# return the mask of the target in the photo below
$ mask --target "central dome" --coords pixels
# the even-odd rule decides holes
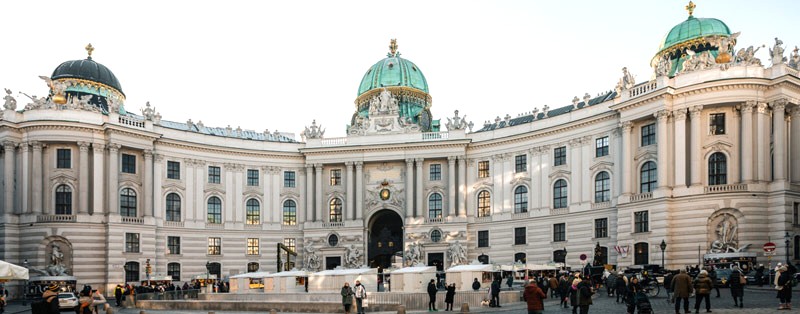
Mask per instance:
[[[363,77],[359,86],[358,95],[359,96],[371,90],[386,87],[408,87],[420,90],[425,93],[429,93],[427,81],[419,68],[411,61],[401,58],[399,52],[392,50],[387,56],[370,67]]]
[[[659,48],[659,52],[677,45],[686,43],[709,36],[719,35],[726,36],[730,36],[731,34],[729,27],[719,19],[711,18],[696,18],[690,15],[687,20],[673,27],[665,37]]]
[[[51,76],[53,80],[65,78],[81,79],[106,85],[115,89],[119,92],[123,94],[119,80],[116,77],[106,66],[96,62],[89,57],[89,58],[82,60],[72,60],[61,63],[53,72]]]

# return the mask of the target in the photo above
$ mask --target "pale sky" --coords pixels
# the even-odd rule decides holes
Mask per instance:
[[[396,38],[403,58],[413,61],[426,76],[433,101],[432,112],[435,119],[447,120],[457,108],[479,127],[487,120],[529,111],[548,105],[553,108],[569,105],[574,96],[581,98],[587,91],[591,96],[612,89],[621,75],[621,68],[627,66],[638,82],[649,80],[653,72],[649,64],[666,32],[687,18],[684,0],[633,1],[236,1],[3,1],[0,28],[4,36],[0,64],[0,88],[10,88],[22,108],[30,100],[16,92],[42,96],[48,91],[38,75],[49,75],[63,61],[86,58],[85,45],[91,42],[95,48],[93,59],[111,69],[120,81],[126,97],[126,110],[138,113],[148,100],[166,120],[185,122],[188,118],[212,126],[287,132],[300,133],[314,118],[326,128],[326,137],[342,136],[353,112],[359,82],[369,67],[386,56],[390,39]],[[785,44],[787,56],[800,42],[799,1],[697,0],[696,17],[715,17],[725,22],[733,32],[742,31],[736,48],[766,44],[757,54],[765,65],[769,65],[768,51],[777,35]]]

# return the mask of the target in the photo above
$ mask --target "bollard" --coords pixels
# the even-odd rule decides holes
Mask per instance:
[[[275,309],[271,309],[270,312],[270,314],[277,314],[277,311]]]
[[[139,314],[146,314],[146,312],[144,311],[140,311]]]
[[[399,305],[397,309],[397,314],[406,314],[406,310],[404,305]]]
[[[208,314],[215,314],[215,312],[211,311],[209,311]]]
[[[469,304],[465,302],[463,304],[462,302],[461,311],[459,312],[464,313],[470,313]]]
[[[113,307],[107,307],[105,311],[106,314],[114,314],[114,310],[115,311]]]

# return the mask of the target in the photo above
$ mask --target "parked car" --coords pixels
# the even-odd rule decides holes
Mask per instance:
[[[759,284],[757,281],[756,276],[756,272],[757,271],[753,270],[744,275],[747,281],[747,285],[757,285]],[[763,277],[762,280],[763,282]]]
[[[79,304],[79,299],[75,293],[71,292],[63,292],[58,294],[59,302],[59,308],[63,310],[64,309],[69,309],[77,311]]]
[[[716,279],[715,286],[720,287],[728,287],[729,285],[729,279],[732,272],[732,270],[730,269],[726,269],[720,268],[722,269],[715,269],[716,275]]]

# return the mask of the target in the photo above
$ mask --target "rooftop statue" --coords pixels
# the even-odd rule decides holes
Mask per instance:
[[[737,32],[729,36],[721,36],[717,35],[705,37],[705,40],[713,46],[718,47],[718,55],[715,60],[718,64],[728,63],[732,61],[731,54],[733,51],[733,46],[741,32]]]
[[[11,97],[12,91],[8,89],[4,89],[7,95],[3,98],[5,102],[4,103],[3,107],[7,110],[16,110],[16,106],[17,104],[16,100],[12,95]]]
[[[323,138],[325,130],[321,126],[316,124],[316,120],[312,120],[312,123],[310,127],[306,126],[304,130],[301,134],[302,137],[306,139],[319,139]]]
[[[799,49],[796,45],[789,59],[789,66],[797,70],[800,66],[800,53],[798,53]]]
[[[735,60],[735,64],[740,65],[745,65],[747,66],[752,65],[757,66],[761,66],[761,60],[755,57],[755,53],[761,48],[766,46],[764,45],[754,48],[752,45],[747,48],[741,48],[736,54]]]
[[[149,120],[152,121],[155,113],[155,107],[151,108],[149,101],[146,102],[146,107],[143,109],[141,109],[141,112],[145,120]]]
[[[462,117],[459,117],[459,111],[455,109],[454,113],[454,117],[452,119],[448,117],[447,120],[448,122],[444,125],[447,127],[448,131],[455,130],[462,130],[468,127],[468,124],[465,119],[466,115]]]
[[[664,76],[668,75],[672,68],[672,61],[669,57],[669,56],[665,54],[659,60],[655,70],[656,74],[656,76]]]
[[[783,43],[781,40],[776,37],[775,39],[775,43],[773,47],[769,49],[769,52],[771,57],[772,65],[775,65],[783,63],[787,60],[786,59],[783,55],[784,51],[784,48],[782,47]]]

